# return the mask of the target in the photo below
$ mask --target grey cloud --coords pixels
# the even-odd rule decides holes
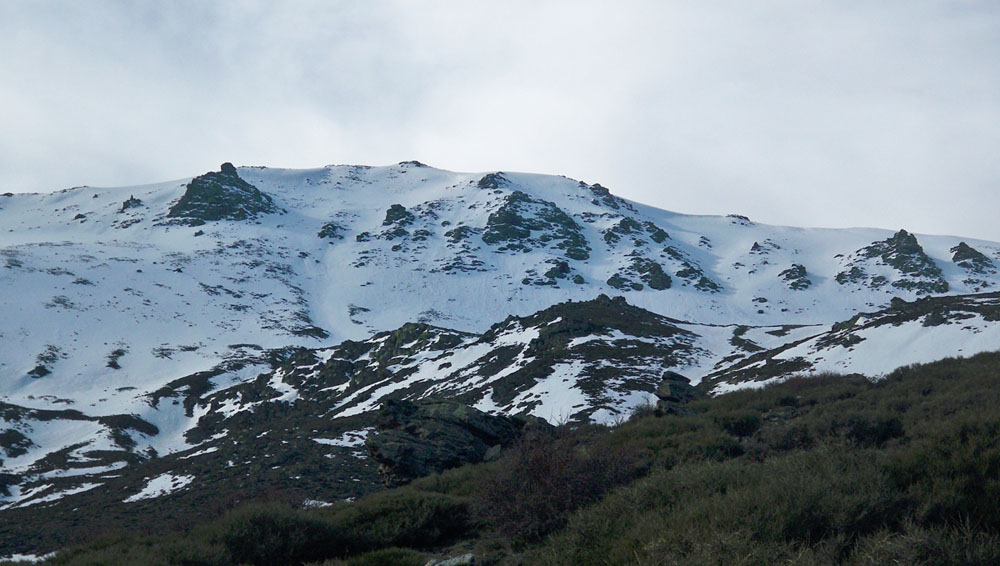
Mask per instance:
[[[916,232],[949,233],[1000,240],[992,212],[999,208],[1000,93],[1000,8],[989,2],[503,2],[148,2],[0,2],[0,78],[0,190],[50,190],[78,184],[123,185],[194,175],[223,161],[299,168],[346,162],[380,164],[414,158],[454,170],[528,170],[598,181],[628,198],[684,213],[744,213],[764,222],[795,225],[905,227]]]

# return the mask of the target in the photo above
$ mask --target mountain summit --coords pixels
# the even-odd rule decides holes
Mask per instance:
[[[1000,289],[1000,243],[877,229],[836,230],[767,226],[741,216],[689,216],[626,201],[602,186],[561,177],[507,172],[457,173],[407,161],[387,167],[335,166],[303,170],[222,165],[219,171],[167,183],[121,188],[78,187],[56,193],[0,195],[0,394],[1,506],[27,508],[113,484],[129,492],[118,502],[125,507],[153,494],[203,489],[191,462],[263,461],[288,451],[280,443],[262,448],[269,458],[246,453],[267,435],[322,463],[327,450],[350,455],[362,444],[383,399],[452,399],[498,414],[613,423],[637,405],[654,401],[666,372],[689,379],[706,393],[718,393],[827,369],[878,376],[908,363],[995,349],[999,337],[994,292]],[[360,464],[344,467],[346,481],[372,471]],[[139,471],[154,462],[162,476]]]

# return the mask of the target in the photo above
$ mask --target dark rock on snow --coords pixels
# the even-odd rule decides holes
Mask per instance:
[[[230,163],[223,163],[220,172],[209,172],[192,180],[187,186],[186,192],[170,210],[167,217],[177,218],[176,223],[197,226],[209,221],[226,220],[245,220],[255,218],[261,214],[282,212],[275,204],[272,198],[241,178],[236,168]]]
[[[391,485],[403,484],[420,477],[469,463],[483,462],[489,456],[498,455],[500,449],[516,441],[526,429],[551,428],[549,424],[532,417],[512,417],[491,415],[457,402],[440,400],[416,402],[389,400],[383,403],[378,414],[375,433],[367,438],[366,445],[370,454],[379,464],[384,483]]]

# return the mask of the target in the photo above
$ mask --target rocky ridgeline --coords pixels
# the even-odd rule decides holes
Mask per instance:
[[[386,397],[397,399],[447,398],[509,414],[532,414],[552,420],[613,420],[636,401],[635,396],[655,392],[664,368],[686,366],[708,353],[696,346],[698,336],[672,320],[628,304],[623,298],[600,297],[592,301],[562,303],[528,317],[509,317],[481,335],[464,333],[415,322],[364,341],[347,341],[328,350],[299,350],[274,371],[227,389],[208,393],[186,380],[177,382],[176,395],[188,395],[183,404],[193,410],[208,411],[187,434],[190,441],[198,441],[234,427],[243,413],[263,401],[277,401],[287,396],[287,387],[295,391],[296,401],[314,403],[332,417],[354,415],[375,410]],[[564,398],[549,399],[548,389],[565,389]]]
[[[842,367],[828,365],[834,360],[840,360],[844,368],[851,368],[850,361],[857,351],[869,346],[881,355],[868,362],[868,366],[881,368],[875,375],[884,374],[899,366],[898,357],[920,355],[922,348],[937,347],[950,354],[961,353],[966,345],[971,354],[988,348],[995,339],[1000,318],[1000,292],[959,296],[924,297],[914,301],[893,298],[887,308],[868,313],[860,313],[849,319],[835,323],[827,330],[805,338],[791,341],[777,348],[763,349],[707,376],[698,387],[706,391],[717,391],[742,384],[761,384],[799,374],[807,374],[819,371],[840,371]],[[892,332],[905,333],[909,340],[892,338]],[[934,352],[926,352],[925,356],[931,360],[943,357]],[[984,342],[986,347],[981,349],[975,345],[975,341]],[[892,346],[887,348],[886,337]]]
[[[956,295],[997,288],[1000,244],[869,230],[803,230],[761,225],[742,217],[693,217],[632,205],[603,187],[555,177],[512,173],[465,174],[406,163],[385,167],[334,166],[301,171],[225,166],[189,181],[118,189],[77,188],[50,195],[16,195],[0,199],[0,270],[7,293],[0,303],[0,376],[5,386],[0,413],[0,506],[37,508],[65,501],[105,505],[109,493],[122,493],[116,504],[127,509],[156,477],[176,488],[176,499],[210,497],[211,486],[233,481],[250,492],[295,484],[304,498],[351,498],[377,482],[376,465],[363,446],[383,402],[453,401],[490,414],[612,424],[645,403],[660,400],[661,412],[684,411],[678,400],[694,390],[682,377],[663,385],[665,371],[706,379],[696,388],[717,393],[806,372],[841,369],[879,375],[908,362],[995,348],[993,298]],[[308,480],[331,466],[338,470],[328,486]],[[947,300],[913,300],[945,292],[957,294]]]

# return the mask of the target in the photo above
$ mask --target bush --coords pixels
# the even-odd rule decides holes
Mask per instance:
[[[430,548],[470,534],[474,526],[471,518],[467,499],[448,494],[423,492],[404,488],[373,495],[329,513],[319,512],[343,540],[340,555],[390,547]]]
[[[282,566],[320,560],[337,555],[345,544],[339,538],[339,533],[329,524],[303,511],[295,510],[283,505],[272,504],[249,506],[233,512],[222,519],[222,544],[236,564],[251,564],[255,566]]]
[[[877,418],[872,420],[862,419],[852,419],[849,423],[847,437],[859,445],[867,447],[875,446],[880,447],[890,440],[904,436],[903,424],[899,418],[892,417],[890,418]]]
[[[747,412],[731,415],[727,415],[719,418],[719,424],[728,432],[733,435],[741,438],[753,435],[761,426],[761,420],[758,414]]]
[[[474,497],[475,510],[483,521],[499,533],[517,542],[537,541],[547,534],[562,527],[571,511],[597,500],[611,488],[633,478],[635,473],[634,458],[621,449],[589,454],[578,450],[570,438],[537,437],[523,441],[512,449],[500,462],[493,474],[484,479]]]
[[[655,415],[657,408],[656,403],[648,401],[632,407],[625,422],[634,421]]]

